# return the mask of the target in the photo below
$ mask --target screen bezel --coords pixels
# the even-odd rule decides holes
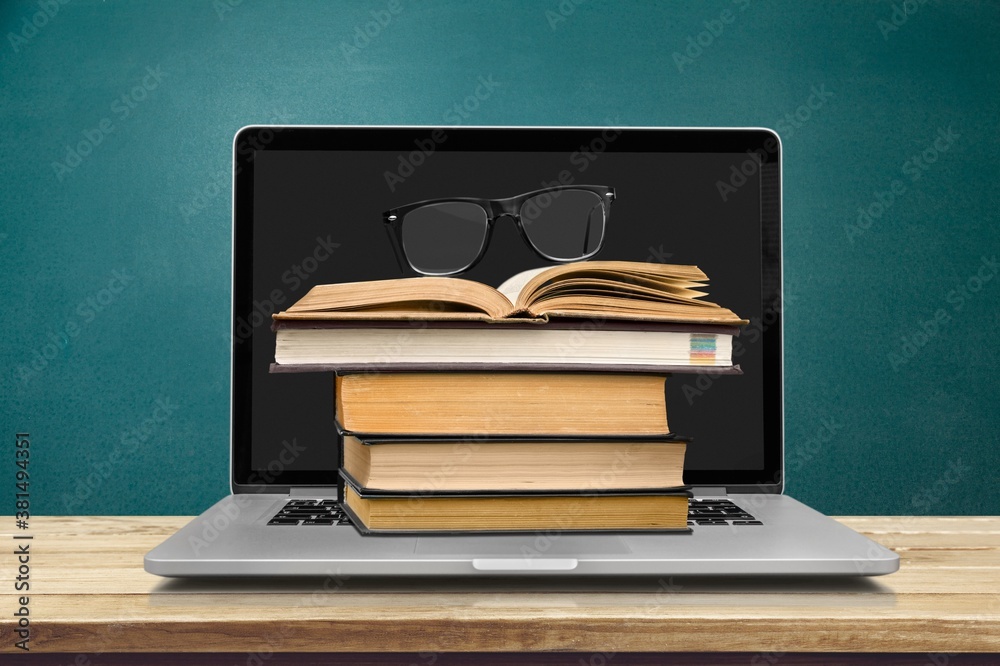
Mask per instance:
[[[286,493],[291,487],[330,486],[331,470],[288,470],[275,474],[251,469],[252,449],[252,335],[241,343],[236,331],[237,322],[252,313],[254,161],[257,150],[364,150],[412,152],[419,141],[433,140],[436,150],[572,152],[603,138],[602,150],[618,152],[668,152],[739,153],[761,162],[761,232],[762,250],[761,281],[762,313],[774,317],[761,331],[763,364],[766,369],[763,384],[763,422],[764,468],[757,470],[684,470],[688,485],[719,487],[730,493],[781,493],[783,489],[783,380],[781,274],[781,142],[775,131],[762,128],[537,127],[333,126],[280,126],[263,125],[240,128],[233,141],[233,248],[231,394],[231,484],[233,493],[248,492]]]

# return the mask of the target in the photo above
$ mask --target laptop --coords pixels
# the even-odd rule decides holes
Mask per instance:
[[[146,555],[145,570],[161,576],[391,576],[882,575],[898,570],[898,555],[784,494],[782,234],[782,166],[780,138],[768,129],[569,127],[494,127],[248,126],[234,138],[230,493]],[[608,219],[603,248],[595,258],[697,265],[711,278],[710,298],[751,321],[734,343],[733,355],[743,374],[677,373],[668,378],[666,399],[672,431],[691,437],[683,479],[690,487],[689,531],[671,532],[362,535],[340,507],[338,492],[339,437],[333,413],[334,383],[331,373],[271,373],[276,343],[270,315],[289,307],[314,285],[413,276],[397,258],[380,215],[413,202],[452,197],[503,199],[562,183],[615,188],[614,214]],[[516,273],[550,264],[526,246],[511,219],[498,219],[482,259],[460,276],[495,286]],[[831,476],[828,483],[840,487],[845,481]]]

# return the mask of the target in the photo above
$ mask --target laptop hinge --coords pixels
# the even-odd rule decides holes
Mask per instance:
[[[336,486],[330,487],[313,486],[311,487],[302,487],[298,488],[294,487],[290,488],[288,493],[289,497],[300,497],[319,498],[338,499],[338,490]]]
[[[707,487],[693,486],[690,490],[693,496],[699,497],[704,496],[727,496],[726,487]]]

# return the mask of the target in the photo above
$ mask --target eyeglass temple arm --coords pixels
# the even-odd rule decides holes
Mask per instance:
[[[405,274],[408,272],[406,266],[404,266],[402,250],[390,224],[384,224],[384,228],[388,236],[394,251],[394,255],[401,273]]]

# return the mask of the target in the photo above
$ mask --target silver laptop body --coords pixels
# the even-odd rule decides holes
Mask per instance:
[[[658,128],[489,128],[252,126],[241,129],[234,141],[233,348],[231,374],[231,493],[145,555],[145,571],[167,577],[246,576],[522,576],[813,575],[867,576],[893,573],[899,567],[898,555],[783,493],[785,481],[781,335],[781,145],[776,133],[763,129]],[[289,161],[308,151],[326,151],[334,160],[338,151],[378,149],[393,158],[385,172],[390,189],[395,176],[404,182],[447,150],[476,154],[553,142],[553,154],[565,146],[580,146],[580,150],[566,151],[570,174],[584,178],[574,170],[619,151],[622,159],[661,144],[677,155],[723,154],[734,169],[719,169],[719,178],[711,184],[723,201],[752,187],[763,218],[760,257],[765,282],[759,330],[747,344],[771,345],[762,355],[764,368],[773,380],[765,387],[770,427],[761,439],[763,470],[685,470],[692,493],[689,533],[532,533],[503,535],[363,536],[339,512],[335,476],[330,469],[295,471],[296,439],[275,450],[275,459],[288,462],[252,470],[251,418],[268,421],[253,395],[255,379],[245,342],[268,328],[251,319],[254,312],[266,313],[250,284],[253,274],[253,214],[263,181],[252,179],[282,150]],[[350,176],[351,168],[331,175],[331,186],[351,196],[352,184],[332,182]],[[649,245],[650,260],[672,260],[663,245]],[[623,201],[629,188],[614,182]],[[285,306],[295,301],[290,281]],[[326,240],[326,253],[337,243]]]

